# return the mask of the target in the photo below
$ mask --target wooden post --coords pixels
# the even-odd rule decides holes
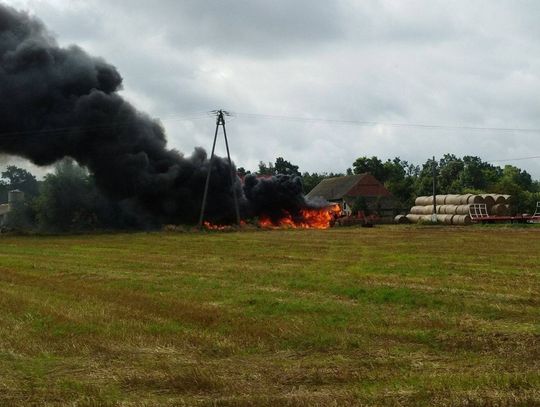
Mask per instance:
[[[433,186],[433,191],[432,189],[433,197],[433,203],[432,222],[436,223],[437,219],[436,198],[436,167],[435,156],[433,156],[432,166]]]

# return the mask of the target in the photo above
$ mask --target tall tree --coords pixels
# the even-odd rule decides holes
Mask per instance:
[[[453,194],[460,193],[462,188],[459,181],[461,175],[464,169],[464,161],[452,154],[445,154],[439,161],[438,167],[439,169],[437,177],[438,192],[442,194]]]
[[[432,159],[428,159],[422,166],[418,173],[418,175],[415,179],[415,188],[414,188],[416,196],[427,195],[432,195],[433,175],[433,165],[436,169],[438,171],[439,166],[437,161]]]
[[[33,197],[38,194],[39,186],[37,179],[28,171],[22,168],[10,164],[1,174],[3,188],[5,191],[17,189],[25,193],[29,197]]]
[[[275,162],[274,166],[274,170],[276,174],[282,174],[300,176],[299,167],[286,160],[282,157],[278,157]]]
[[[268,165],[262,161],[260,161],[258,167],[258,169],[257,174],[262,175],[275,175],[275,170],[273,165],[270,161],[268,164]]]
[[[61,231],[84,230],[106,227],[121,228],[132,226],[134,221],[129,213],[124,213],[118,205],[104,198],[96,186],[93,177],[83,168],[79,166],[72,160],[65,159],[56,164],[54,173],[46,175],[39,195],[34,203],[35,215],[40,229],[51,231]]]
[[[503,174],[501,169],[481,160],[479,157],[473,156],[464,156],[463,159],[464,167],[460,178],[460,182],[462,189],[469,190],[486,191],[490,190],[500,177]]]
[[[385,182],[387,178],[387,174],[384,166],[382,161],[378,157],[374,156],[370,158],[364,156],[356,159],[353,164],[353,170],[354,174],[370,173],[381,182]]]
[[[305,172],[302,174],[302,178],[303,190],[304,194],[307,194],[314,188],[323,180],[328,177],[324,174],[314,173]]]
[[[392,160],[387,160],[383,165],[384,168],[386,181],[384,183],[388,189],[402,204],[407,205],[413,200],[414,190],[414,178],[419,170],[417,167],[397,157]]]

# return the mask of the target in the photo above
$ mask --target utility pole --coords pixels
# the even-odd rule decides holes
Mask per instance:
[[[215,159],[215,149],[220,125],[223,129],[223,133],[225,142],[228,161],[230,170],[231,184],[231,189],[234,201],[236,218],[238,226],[241,226],[241,221],[239,207],[239,201],[234,187],[236,179],[236,175],[233,168],[228,142],[225,123],[225,116],[229,116],[228,112],[221,110],[211,112],[216,114],[216,126],[210,160],[203,196],[198,226],[202,229],[208,195],[209,186],[213,163]]]
[[[435,223],[437,222],[436,195],[436,175],[437,175],[436,171],[436,167],[435,156],[433,156],[432,167],[433,187],[432,194],[433,192],[433,203],[432,222]]]

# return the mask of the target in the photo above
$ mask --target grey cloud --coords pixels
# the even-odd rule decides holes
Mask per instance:
[[[114,2],[114,7],[120,10],[130,10],[129,14],[141,17],[152,24],[156,30],[163,32],[170,44],[180,49],[198,47],[220,54],[250,54],[262,58],[290,52],[298,53],[337,39],[342,35],[340,2],[314,2],[306,0],[289,1],[285,0],[268,1],[264,0],[232,0],[226,1],[192,0],[177,1],[173,0],[163,0],[151,7],[147,0],[120,0]]]
[[[46,3],[34,0],[13,0],[8,3],[24,3],[43,19],[58,35],[61,43],[78,42],[117,66],[125,79],[125,93],[135,102],[148,107],[155,116],[186,113],[223,107],[234,111],[349,120],[497,127],[540,128],[540,109],[536,100],[540,89],[540,30],[537,21],[540,3],[533,0],[428,1],[340,0],[335,2],[273,1],[117,0],[113,2],[102,0]],[[335,126],[319,123],[237,118],[229,126],[237,163],[253,168],[259,160],[271,161],[279,154],[309,171],[343,171],[356,156],[377,154],[383,158],[399,155],[418,164],[431,156],[446,153],[479,155],[486,159],[540,155],[540,138],[526,133],[501,133],[348,126]],[[164,121],[170,145],[189,152],[196,145],[210,146],[214,122],[209,119],[189,122]],[[537,159],[515,162],[540,178],[540,164]]]

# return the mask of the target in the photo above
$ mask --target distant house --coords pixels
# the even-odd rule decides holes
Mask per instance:
[[[8,216],[11,211],[24,203],[24,193],[18,190],[13,190],[8,192],[8,203],[0,204],[0,226],[4,226],[7,222]]]
[[[305,196],[309,199],[321,198],[331,202],[339,203],[345,213],[350,215],[355,202],[360,196],[364,201],[368,209],[382,217],[393,217],[399,205],[397,201],[381,182],[377,180],[374,176],[368,173],[363,174],[339,177],[325,179]]]
[[[6,222],[8,212],[9,214],[10,209],[9,205],[7,203],[5,204],[0,204],[0,225],[4,225]]]

